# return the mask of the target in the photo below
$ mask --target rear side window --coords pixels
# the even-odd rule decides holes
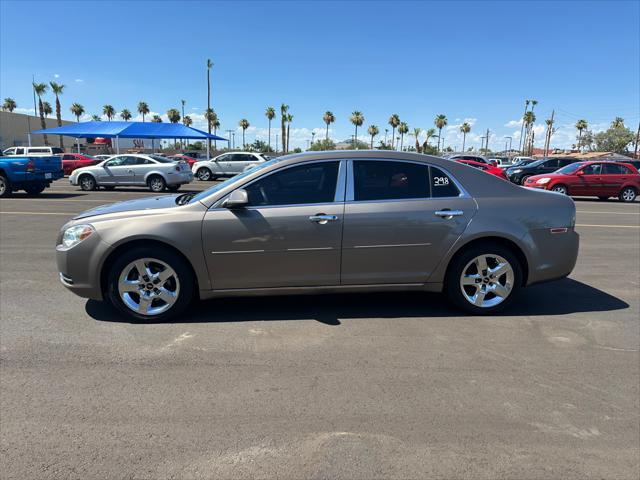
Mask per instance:
[[[354,201],[426,198],[430,198],[429,179],[429,166],[405,162],[382,161],[354,161]]]
[[[459,190],[453,181],[445,172],[438,168],[431,166],[430,169],[430,178],[432,197],[436,198],[447,197],[456,197],[460,195],[460,191]]]
[[[604,164],[604,174],[629,174],[632,172],[626,167],[621,165],[615,164]]]

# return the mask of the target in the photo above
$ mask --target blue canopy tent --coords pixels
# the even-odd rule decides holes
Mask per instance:
[[[37,130],[30,133],[37,134],[62,135],[77,138],[116,138],[116,150],[119,154],[118,138],[137,138],[156,139],[169,138],[228,141],[227,139],[190,127],[177,123],[136,122],[114,121],[105,122],[101,121],[86,122],[70,124],[55,128]],[[207,142],[207,157],[209,157],[209,142]]]

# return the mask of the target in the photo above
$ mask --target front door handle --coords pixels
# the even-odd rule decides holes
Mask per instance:
[[[449,219],[455,216],[461,216],[465,213],[461,210],[453,210],[445,209],[443,210],[439,210],[434,212],[435,215],[442,218]]]
[[[338,216],[334,215],[321,214],[317,214],[309,217],[309,221],[317,223],[323,225],[329,222],[336,221],[338,220]]]

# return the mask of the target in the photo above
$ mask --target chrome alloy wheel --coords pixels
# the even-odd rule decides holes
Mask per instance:
[[[163,179],[160,177],[154,177],[150,180],[149,185],[150,189],[155,192],[159,192],[163,191],[165,187],[165,183]]]
[[[503,302],[511,293],[513,289],[514,279],[514,272],[512,267],[508,261],[499,255],[491,254],[484,254],[475,258],[468,263],[463,270],[459,283],[464,297],[469,303],[478,307],[485,308],[493,307]]]
[[[158,315],[170,309],[177,301],[180,291],[180,286],[177,274],[169,265],[160,260],[152,258],[142,258],[129,263],[121,272],[118,283],[118,292],[124,304],[133,311],[142,315]]]
[[[7,185],[3,176],[0,176],[0,197],[4,195],[7,189]]]
[[[624,202],[632,202],[635,200],[636,194],[635,190],[631,187],[627,187],[622,191],[621,196]]]

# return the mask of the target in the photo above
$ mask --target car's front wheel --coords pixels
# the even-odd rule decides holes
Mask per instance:
[[[193,297],[194,287],[193,274],[187,263],[180,255],[166,248],[154,247],[152,254],[148,248],[138,247],[126,252],[116,260],[108,274],[107,298],[120,312],[138,321],[165,321],[180,314],[187,308]]]
[[[165,180],[160,176],[158,175],[152,175],[148,180],[148,185],[149,189],[153,192],[161,192],[165,190],[166,184]]]
[[[522,284],[522,268],[517,258],[510,249],[502,245],[494,245],[488,243],[477,245],[467,249],[458,254],[452,261],[449,267],[445,282],[446,292],[453,303],[461,309],[473,314],[490,314],[505,308],[513,299],[515,294]]]
[[[637,194],[637,192],[635,188],[631,187],[626,187],[620,192],[619,196],[619,200],[626,203],[634,202],[636,198]]]
[[[554,185],[551,190],[554,192],[566,195],[568,194],[568,190],[566,186],[561,184],[556,184],[558,185]]]
[[[79,178],[79,182],[80,186],[83,191],[92,191],[96,189],[97,185],[95,180],[92,176],[88,174],[84,174]]]

